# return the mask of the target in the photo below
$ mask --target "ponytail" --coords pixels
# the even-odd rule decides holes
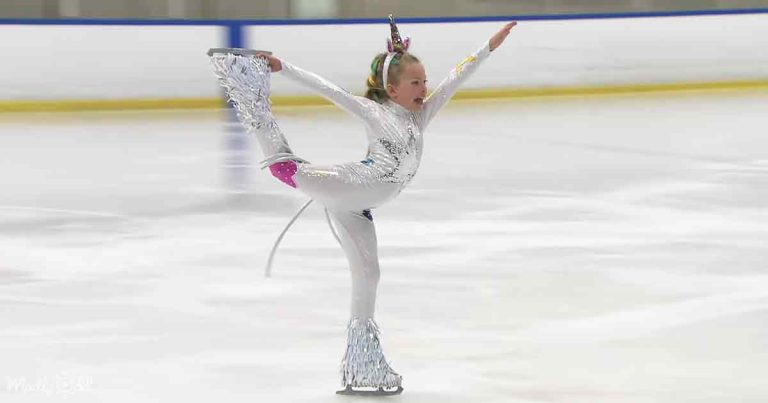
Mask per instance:
[[[387,101],[389,97],[383,86],[383,66],[387,53],[382,53],[375,56],[371,64],[370,73],[366,82],[367,89],[365,95],[365,97],[381,104]]]

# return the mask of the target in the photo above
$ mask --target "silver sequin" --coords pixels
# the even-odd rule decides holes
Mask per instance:
[[[347,346],[345,354],[342,360],[341,368],[342,386],[363,387],[378,387],[391,388],[401,386],[402,377],[394,371],[386,361],[380,343],[379,337],[380,331],[373,319],[365,319],[353,318],[350,322],[347,329]]]

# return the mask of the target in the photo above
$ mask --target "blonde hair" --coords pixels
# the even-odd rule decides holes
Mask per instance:
[[[383,66],[387,53],[380,53],[374,57],[371,66],[370,73],[366,81],[367,89],[365,97],[379,103],[384,103],[390,98],[383,84]],[[388,83],[395,85],[399,82],[400,77],[406,65],[413,63],[421,63],[418,58],[409,53],[397,53],[393,58],[390,64],[388,72]]]

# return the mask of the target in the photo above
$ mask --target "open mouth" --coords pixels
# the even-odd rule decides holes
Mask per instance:
[[[416,98],[415,97],[414,102],[419,105],[423,105],[424,101],[424,98],[422,98],[418,97],[420,98]]]

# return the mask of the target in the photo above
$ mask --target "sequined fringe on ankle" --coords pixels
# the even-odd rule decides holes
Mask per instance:
[[[264,150],[262,150],[267,158],[272,158],[279,153],[290,154],[290,150],[272,115],[269,97],[270,93],[270,68],[266,59],[261,57],[245,56],[230,54],[213,54],[210,59],[215,73],[221,86],[225,89],[226,93],[243,125],[249,133],[257,135]]]
[[[348,325],[347,348],[341,366],[342,386],[363,387],[380,387],[389,388],[401,386],[402,377],[393,370],[386,361],[380,343],[378,325],[371,319],[365,319],[353,318]]]

